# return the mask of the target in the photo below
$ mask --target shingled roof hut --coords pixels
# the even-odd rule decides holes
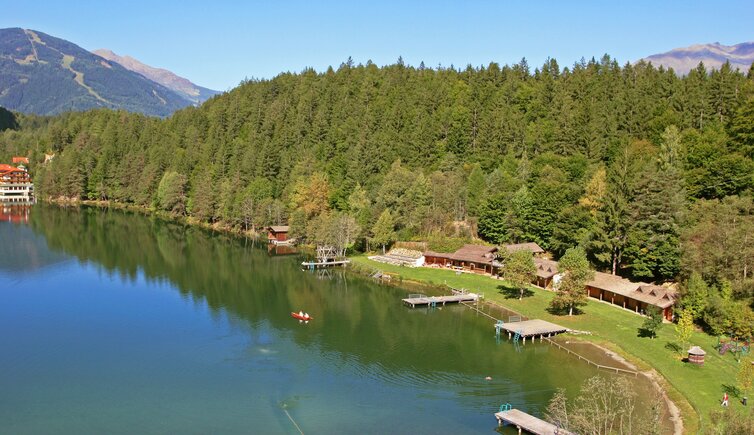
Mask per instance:
[[[437,265],[442,267],[446,267],[477,273],[483,273],[492,274],[497,267],[496,256],[498,248],[494,246],[475,245],[467,244],[453,253],[441,253],[430,251],[424,252],[425,261],[425,265]]]
[[[595,271],[595,277],[585,285],[589,296],[616,304],[640,313],[645,313],[648,306],[658,307],[666,320],[672,320],[673,312],[672,308],[677,298],[677,293],[670,288],[651,284],[633,282],[615,275]]]

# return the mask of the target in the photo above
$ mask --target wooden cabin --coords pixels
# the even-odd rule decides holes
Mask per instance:
[[[535,257],[534,261],[536,268],[536,276],[533,283],[539,287],[547,289],[553,287],[553,283],[556,283],[559,278],[558,264],[556,261]]]
[[[660,309],[665,319],[671,322],[673,314],[673,307],[677,298],[676,292],[668,288],[656,285],[632,282],[618,276],[600,272],[595,272],[594,278],[586,284],[586,290],[589,296],[604,301],[644,314],[649,306],[654,306]]]
[[[289,226],[267,226],[268,236],[268,243],[279,243],[288,241]]]
[[[507,244],[502,247],[511,254],[515,252],[523,250],[530,251],[536,257],[538,257],[545,253],[545,250],[538,245],[537,243],[533,242],[525,242],[527,243]]]
[[[468,244],[453,253],[439,253],[431,251],[424,252],[425,266],[432,266],[432,265],[483,274],[493,274],[498,267],[499,269],[499,264],[496,260],[496,256],[498,248],[493,246],[472,245]]]

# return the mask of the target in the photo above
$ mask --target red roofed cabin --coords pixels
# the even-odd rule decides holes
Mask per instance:
[[[15,164],[29,164],[29,158],[27,157],[23,157],[16,156],[12,157],[12,163]]]
[[[268,243],[277,243],[286,242],[288,239],[289,226],[267,226],[268,234]]]
[[[649,284],[632,282],[623,278],[605,273],[595,272],[594,278],[585,285],[589,296],[600,300],[607,301],[645,315],[647,307],[651,305],[659,308],[666,320],[671,321],[673,314],[673,306],[677,298],[676,292],[669,288]]]
[[[499,265],[496,260],[496,254],[499,248],[492,246],[470,245],[465,245],[453,253],[439,253],[431,251],[424,252],[425,262],[425,266],[430,266],[434,265],[483,274],[492,274]]]

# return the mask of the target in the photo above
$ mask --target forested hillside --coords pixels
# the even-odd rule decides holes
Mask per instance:
[[[754,69],[746,75],[731,71],[728,65],[710,73],[701,65],[684,77],[644,63],[622,66],[608,56],[562,69],[553,59],[533,70],[525,63],[467,69],[411,67],[399,62],[386,67],[345,63],[336,70],[282,74],[271,80],[249,81],[198,108],[185,108],[166,120],[107,110],[64,114],[53,118],[19,117],[20,128],[1,133],[2,156],[32,153],[37,191],[44,197],[71,197],[131,203],[242,228],[289,221],[294,232],[316,238],[317,230],[338,219],[365,237],[401,239],[479,236],[491,243],[534,241],[558,256],[571,246],[582,245],[597,268],[656,283],[698,272],[712,288],[729,286],[735,299],[751,298],[754,221]],[[57,153],[52,163],[42,164],[44,153]]]

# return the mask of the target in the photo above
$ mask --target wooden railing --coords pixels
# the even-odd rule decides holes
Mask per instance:
[[[549,343],[567,352],[568,353],[573,355],[589,364],[593,365],[599,369],[601,369],[615,372],[616,373],[623,373],[638,376],[639,372],[631,370],[615,367],[602,365],[595,362],[565,347],[554,341],[549,338],[542,338]]]
[[[599,364],[565,347],[549,338],[543,337],[542,339],[568,353],[575,356],[580,360],[584,361],[591,365],[603,370],[611,371],[615,373],[623,373],[638,376],[639,372],[632,370],[609,366]],[[500,320],[487,313],[480,310],[473,304],[462,302],[463,305],[474,310],[479,313],[497,322]],[[515,312],[506,308],[507,311]],[[521,315],[523,319],[526,317]]]

